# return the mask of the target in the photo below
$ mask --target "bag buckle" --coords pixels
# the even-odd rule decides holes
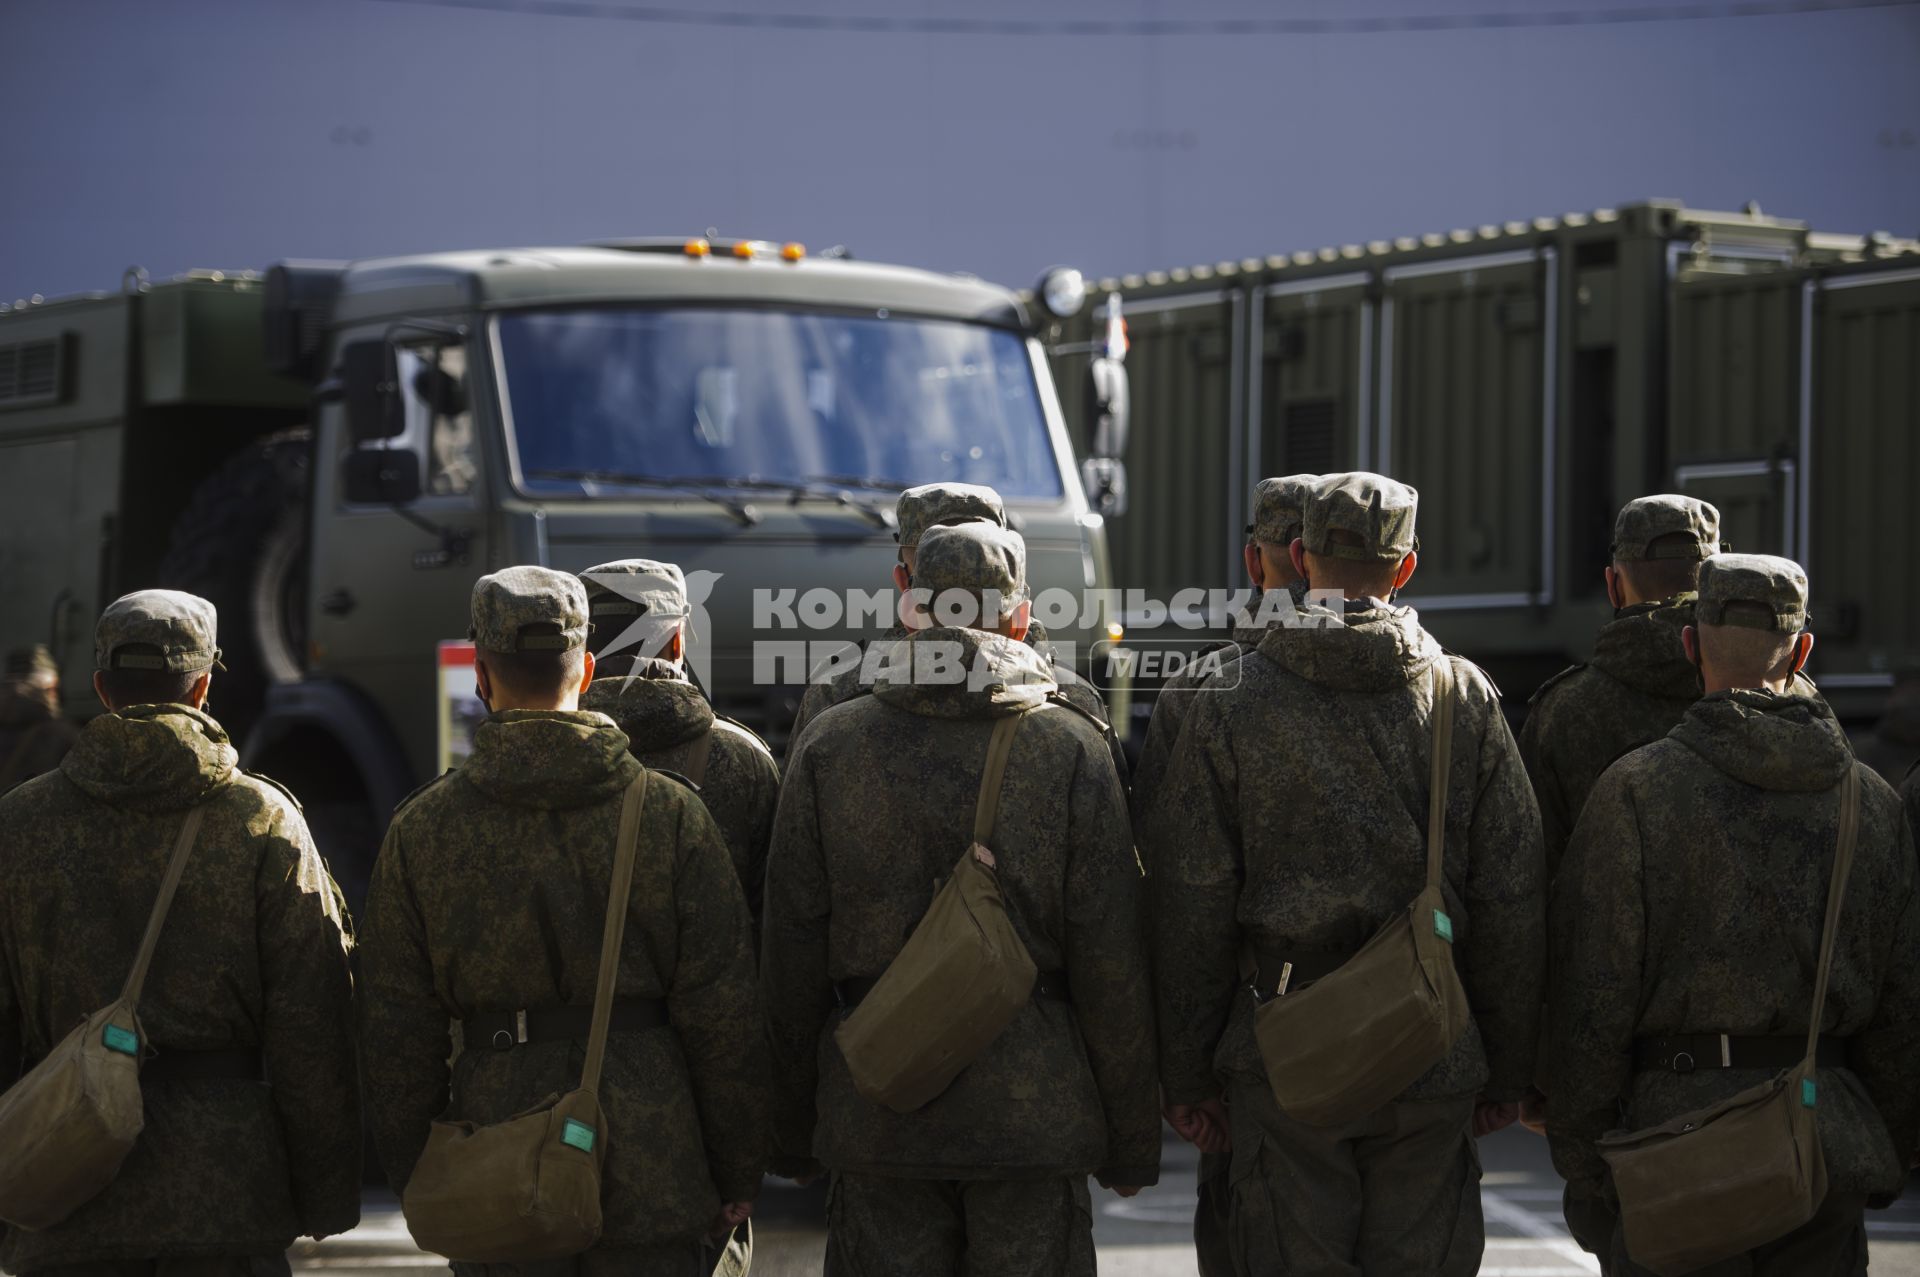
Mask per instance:
[[[1689,1074],[1696,1070],[1696,1061],[1690,1052],[1682,1050],[1674,1053],[1671,1057],[1669,1063],[1672,1072],[1679,1074]]]
[[[516,1045],[524,1045],[527,1041],[527,1013],[524,1008],[514,1011],[514,1026],[512,1030],[503,1028],[496,1030],[492,1037],[491,1044],[494,1049],[504,1051],[512,1049]]]

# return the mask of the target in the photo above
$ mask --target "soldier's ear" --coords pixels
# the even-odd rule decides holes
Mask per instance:
[[[205,709],[210,694],[211,668],[201,674],[196,680],[189,692],[189,703],[196,709]]]
[[[576,694],[583,694],[593,681],[596,667],[596,660],[591,650],[583,652],[583,674],[576,690]]]
[[[92,685],[103,707],[110,712],[113,711],[113,706],[106,692],[104,671],[95,671],[92,681]]]
[[[1699,640],[1697,627],[1693,625],[1685,625],[1682,631],[1682,640],[1684,653],[1688,662],[1696,667],[1700,666]]]
[[[1626,607],[1623,579],[1617,568],[1610,564],[1603,569],[1607,596],[1612,607],[1616,610]]]
[[[1289,545],[1289,556],[1294,568],[1300,579],[1311,581],[1306,562],[1304,543],[1301,538],[1296,537]]]
[[[1243,562],[1250,584],[1257,589],[1266,589],[1264,577],[1264,565],[1261,555],[1259,543],[1250,540],[1243,548]]]
[[[492,712],[492,699],[491,674],[484,657],[476,654],[475,667],[475,695],[487,709]]]
[[[1788,677],[1790,679],[1804,668],[1814,644],[1814,634],[1810,631],[1802,631],[1796,638]]]
[[[1396,570],[1393,587],[1394,592],[1404,588],[1416,570],[1418,561],[1417,552],[1409,552],[1402,561]]]

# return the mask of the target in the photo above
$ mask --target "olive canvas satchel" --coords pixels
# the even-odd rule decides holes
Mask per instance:
[[[998,719],[992,733],[976,809],[972,842],[896,957],[835,1034],[857,1091],[866,1099],[900,1113],[912,1112],[935,1098],[994,1041],[1032,997],[1039,971],[1014,926],[996,876],[994,856],[987,846],[997,818],[1002,781],[1016,731],[1027,711]]]
[[[597,1093],[607,1044],[648,776],[645,768],[624,793],[586,1054],[580,1085],[499,1123],[436,1120],[403,1194],[403,1212],[414,1241],[424,1249],[463,1263],[509,1263],[561,1258],[587,1250],[598,1240],[602,1227],[601,1171],[606,1153],[607,1126]]]
[[[1639,1131],[1610,1133],[1597,1144],[1611,1170],[1628,1252],[1635,1263],[1665,1277],[1690,1272],[1781,1237],[1810,1220],[1827,1194],[1827,1178],[1816,1118],[1816,1054],[1841,909],[1857,839],[1860,785],[1856,763],[1842,782],[1840,821],[1803,1060],[1773,1078],[1719,1103]]]
[[[1434,665],[1431,767],[1425,887],[1407,909],[1386,922],[1359,952],[1325,976],[1296,991],[1256,989],[1265,999],[1255,1011],[1255,1035],[1277,1103],[1288,1116],[1313,1125],[1334,1126],[1366,1115],[1393,1099],[1445,1057],[1469,1023],[1470,1009],[1452,957],[1453,926],[1443,896],[1444,833],[1455,697],[1450,659],[1443,655]]]
[[[116,1002],[88,1016],[0,1099],[0,1220],[29,1232],[54,1226],[101,1192],[118,1174],[145,1124],[139,1077],[145,1038],[136,1013],[153,954],[205,813],[198,805],[186,812],[132,969]]]

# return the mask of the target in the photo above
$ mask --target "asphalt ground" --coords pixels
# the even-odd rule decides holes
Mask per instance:
[[[1551,1169],[1544,1140],[1515,1127],[1482,1141],[1482,1199],[1488,1238],[1481,1273],[1486,1277],[1576,1277],[1599,1272],[1596,1263],[1568,1238],[1560,1213],[1560,1182]],[[1197,1154],[1170,1137],[1166,1146],[1161,1184],[1127,1200],[1094,1188],[1095,1234],[1103,1277],[1198,1277],[1190,1242]],[[391,1277],[410,1272],[447,1272],[444,1262],[420,1253],[412,1244],[392,1194],[370,1190],[359,1229],[322,1243],[303,1243],[292,1252],[295,1270],[324,1272],[333,1277]],[[755,1277],[818,1277],[824,1248],[824,1190],[817,1186],[805,1190],[771,1181],[756,1208]],[[1920,1277],[1920,1182],[1888,1211],[1868,1213],[1873,1277]]]

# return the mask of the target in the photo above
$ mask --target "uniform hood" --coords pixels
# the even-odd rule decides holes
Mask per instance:
[[[590,711],[506,710],[491,715],[475,730],[473,751],[459,775],[493,799],[511,805],[559,811],[603,802],[631,781],[636,765],[628,757],[628,738],[606,714]]]
[[[85,727],[61,764],[61,772],[87,794],[111,805],[144,812],[176,811],[193,805],[234,777],[238,757],[225,731],[208,714],[181,704],[135,706],[94,718]]]
[[[1681,636],[1684,627],[1693,623],[1695,594],[1685,593],[1664,601],[1636,605],[1616,611],[1616,617],[1601,629],[1595,644],[1591,666],[1623,684],[1650,695],[1672,699],[1695,700],[1703,692],[1697,668],[1686,657]]]
[[[629,739],[632,750],[643,754],[666,749],[698,736],[712,727],[716,713],[697,687],[684,677],[679,666],[655,658],[642,662],[629,681],[628,667],[598,674],[581,698],[581,709],[596,711],[610,717]]]
[[[1761,690],[1737,689],[1713,693],[1694,704],[1670,735],[1731,778],[1762,789],[1779,792],[1821,792],[1839,783],[1854,760],[1851,749],[1829,706],[1817,695],[1780,695]]]
[[[1439,645],[1420,625],[1414,608],[1393,606],[1379,599],[1346,600],[1340,612],[1316,603],[1298,602],[1298,613],[1289,623],[1275,625],[1259,638],[1257,650],[1276,665],[1311,682],[1338,691],[1374,692],[1392,690],[1420,678],[1443,653]]]
[[[1001,717],[1038,706],[1058,687],[1046,657],[1026,644],[1000,635],[958,627],[937,627],[919,632],[899,644],[875,644],[868,652],[875,659],[873,695],[889,705],[928,717],[957,718]]]

